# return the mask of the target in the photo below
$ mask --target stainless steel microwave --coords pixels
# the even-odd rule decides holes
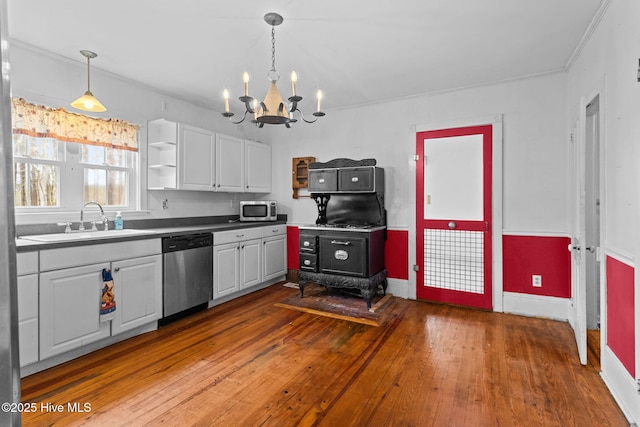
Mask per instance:
[[[240,221],[277,221],[277,201],[261,201],[240,201]]]

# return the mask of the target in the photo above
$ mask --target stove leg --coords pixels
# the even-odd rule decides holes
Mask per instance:
[[[361,289],[361,294],[367,305],[367,309],[370,310],[371,308],[371,304],[372,298],[375,292],[373,290],[369,289]]]
[[[388,286],[388,282],[386,278],[385,278],[382,283],[383,291],[383,295],[386,295],[386,290]]]
[[[300,293],[300,297],[303,298],[304,293],[304,289],[306,285],[307,282],[304,280],[300,279],[298,285],[299,285]]]

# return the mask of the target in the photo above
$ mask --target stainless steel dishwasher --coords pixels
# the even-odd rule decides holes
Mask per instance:
[[[213,296],[213,237],[211,233],[201,233],[175,236],[163,238],[162,244],[163,248],[163,319],[190,309],[204,307]]]

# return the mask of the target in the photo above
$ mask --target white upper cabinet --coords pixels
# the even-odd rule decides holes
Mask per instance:
[[[245,187],[244,183],[245,165],[244,146],[245,140],[225,135],[216,134],[216,187],[217,191],[232,192],[243,192]]]
[[[170,121],[163,119],[148,121],[148,189],[153,190],[171,189],[200,191],[270,193],[271,189],[271,146],[257,142],[216,133],[212,131],[185,124]]]
[[[194,190],[215,191],[215,159],[216,155],[215,148],[215,136],[214,132],[184,124],[178,124],[179,136],[178,143],[179,147],[178,166],[178,175],[179,177],[178,188],[186,190]]]
[[[267,193],[271,192],[271,172],[272,168],[271,153],[271,146],[261,143],[253,141],[245,141],[245,168],[246,172],[245,191],[256,193]]]

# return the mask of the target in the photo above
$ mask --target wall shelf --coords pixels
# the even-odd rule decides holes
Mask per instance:
[[[310,163],[312,163],[316,161],[315,157],[300,157],[292,159],[292,185],[293,193],[292,197],[295,199],[302,197],[310,197],[308,196],[299,196],[299,189],[304,188],[308,188],[309,168]]]

